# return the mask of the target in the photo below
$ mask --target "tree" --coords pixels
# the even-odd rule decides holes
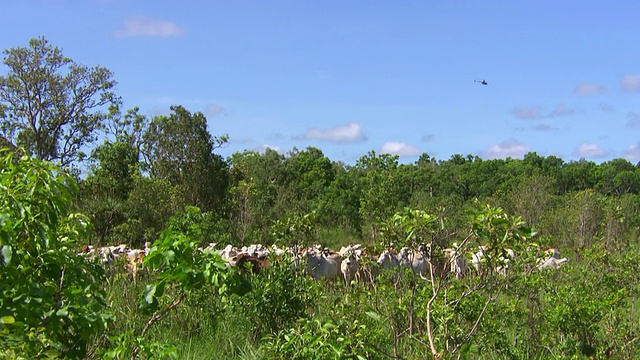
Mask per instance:
[[[578,191],[566,196],[567,205],[565,207],[567,213],[566,217],[570,224],[570,236],[576,238],[573,245],[583,249],[591,246],[595,237],[600,229],[600,225],[604,215],[603,213],[602,204],[604,197],[591,189]]]
[[[113,114],[106,126],[107,127],[106,132],[114,136],[116,141],[123,142],[128,144],[137,151],[138,155],[140,154],[143,143],[143,135],[149,125],[149,121],[147,117],[139,113],[139,107],[130,108],[123,117],[118,113]]]
[[[191,113],[182,106],[171,106],[172,113],[168,116],[157,116],[152,120],[143,136],[144,142],[143,152],[149,162],[151,175],[163,179],[169,180],[173,186],[177,188],[176,194],[184,204],[200,207],[204,212],[221,207],[224,196],[228,183],[228,164],[218,155],[212,151],[227,142],[227,136],[213,137],[207,130],[206,118],[201,112]]]
[[[137,174],[134,178],[133,187],[126,202],[123,205],[123,213],[126,217],[126,221],[116,226],[113,230],[113,238],[118,240],[113,242],[130,244],[130,246],[140,248],[147,241],[154,241],[166,227],[167,222],[172,215],[178,212],[171,196],[172,187],[169,181],[165,179],[147,177]]]
[[[360,215],[360,210],[361,188],[355,173],[355,171],[349,171],[345,165],[335,161],[332,165],[335,173],[334,178],[330,184],[325,188],[319,201],[318,210],[319,223],[328,228],[343,229],[360,236],[362,235],[362,219]]]
[[[362,186],[362,196],[360,202],[360,215],[366,225],[370,227],[371,235],[375,243],[377,236],[377,223],[389,217],[395,210],[399,202],[395,173],[398,167],[398,156],[387,154],[376,155],[374,151],[370,151],[367,155],[361,157],[356,163],[356,168],[360,175],[360,179]]]
[[[291,152],[289,157],[285,159],[284,164],[285,170],[289,176],[289,188],[294,188],[297,192],[296,201],[292,205],[304,212],[311,211],[314,204],[317,204],[319,198],[334,178],[335,172],[329,159],[325,157],[321,150],[313,147],[307,147],[307,149],[300,151],[295,150]]]
[[[239,239],[241,244],[245,246],[245,240],[252,222],[252,210],[254,210],[253,202],[256,196],[253,187],[253,182],[249,181],[241,180],[238,183],[231,186],[229,191],[230,195],[231,209],[232,218],[231,222],[235,236]]]
[[[103,245],[107,243],[107,239],[111,234],[114,228],[127,220],[126,202],[134,186],[135,179],[139,172],[139,164],[138,151],[128,143],[121,141],[106,142],[93,150],[91,157],[96,163],[91,169],[90,173],[80,184],[80,195],[78,203],[83,212],[91,218],[98,241],[97,243]]]
[[[578,161],[572,161],[564,165],[562,169],[562,174],[560,188],[562,191],[567,192],[584,190],[593,188],[597,182],[597,166],[594,162],[586,160],[583,158]]]
[[[513,212],[521,215],[528,225],[538,225],[544,215],[549,212],[553,205],[555,186],[554,179],[545,175],[536,175],[530,176],[522,176],[517,179],[519,181],[507,196],[507,201],[509,201],[513,207]]]
[[[281,189],[285,187],[283,169],[284,156],[271,149],[267,149],[263,154],[253,151],[232,154],[230,174],[232,178],[231,182],[232,214],[234,222],[243,221],[246,229],[244,233],[237,232],[236,237],[243,240],[247,237],[251,239],[269,239],[269,229],[274,219],[278,219],[286,216],[285,211],[281,206],[283,193]],[[241,215],[244,219],[240,220]]]
[[[112,74],[108,69],[98,66],[92,68],[78,64],[63,55],[61,49],[49,44],[45,37],[30,39],[28,47],[19,47],[5,50],[4,64],[10,68],[7,76],[0,76],[0,135],[16,146],[25,148],[27,152],[38,159],[56,161],[65,166],[77,160],[82,160],[85,155],[81,149],[96,140],[98,131],[102,128],[110,110],[116,109],[120,100],[111,89],[117,84],[112,78]]]
[[[614,195],[618,197],[625,193],[636,193],[640,188],[640,172],[637,171],[635,166],[625,159],[614,159],[610,161],[600,164],[597,169],[598,177],[598,182],[595,187],[600,193],[607,195]]]

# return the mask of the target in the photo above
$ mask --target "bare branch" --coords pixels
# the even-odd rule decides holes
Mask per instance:
[[[487,309],[491,302],[493,302],[499,296],[495,295],[489,298],[486,302],[473,327],[463,338],[462,340],[456,347],[452,353],[459,351],[459,350],[465,342],[466,343],[477,330],[482,319]]]

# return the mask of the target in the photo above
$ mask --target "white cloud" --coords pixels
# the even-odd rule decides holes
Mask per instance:
[[[630,145],[627,149],[625,153],[625,158],[630,161],[640,161],[640,142],[637,142],[637,143]]]
[[[420,155],[420,151],[417,147],[401,142],[393,141],[383,143],[381,148],[381,152],[395,155],[404,156],[415,156]]]
[[[321,130],[314,128],[309,129],[304,135],[293,137],[296,139],[311,139],[322,140],[339,143],[350,142],[358,142],[367,140],[366,136],[362,133],[362,128],[360,124],[356,122],[354,122],[344,125],[340,125],[327,130]]]
[[[626,126],[629,128],[633,128],[640,127],[640,114],[630,111],[627,115],[627,122]]]
[[[580,157],[600,158],[604,157],[608,155],[606,151],[605,151],[596,144],[590,143],[582,143],[577,147],[573,150],[572,154],[575,156]]]
[[[514,116],[517,118],[522,119],[529,120],[538,119],[542,117],[541,111],[541,107],[539,106],[533,106],[531,107],[520,107],[516,108],[512,111]]]
[[[515,158],[521,158],[530,151],[529,147],[526,145],[521,143],[514,139],[511,139],[500,143],[490,146],[486,152],[485,157],[489,159],[503,158],[503,159],[508,157]]]
[[[624,76],[621,83],[622,89],[626,91],[636,92],[640,92],[640,75],[634,75],[630,74]]]
[[[605,92],[605,88],[599,85],[595,84],[580,84],[575,87],[573,92],[578,95],[593,95],[600,94]]]
[[[280,147],[267,144],[264,144],[253,148],[252,150],[261,153],[263,153],[268,149],[278,152],[280,152]]]
[[[152,18],[145,16],[132,16],[134,17],[129,17],[124,20],[124,28],[115,33],[115,37],[179,37],[185,34],[185,30],[175,23],[165,20]]]
[[[572,114],[575,113],[575,109],[567,107],[564,103],[561,103],[557,105],[555,109],[548,114],[548,117],[552,117],[567,116]]]

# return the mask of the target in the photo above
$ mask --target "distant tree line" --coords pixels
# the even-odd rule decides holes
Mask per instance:
[[[67,166],[79,180],[80,190],[74,206],[93,221],[92,242],[97,245],[125,243],[135,247],[157,238],[172,216],[191,212],[200,218],[200,241],[241,244],[272,242],[271,229],[278,220],[314,213],[315,240],[330,244],[354,241],[376,244],[381,221],[408,206],[446,217],[454,229],[465,224],[468,208],[477,200],[504,208],[506,212],[521,215],[527,223],[537,228],[542,241],[557,246],[588,247],[595,241],[603,241],[614,248],[623,239],[636,238],[640,219],[640,167],[622,158],[598,164],[584,159],[566,162],[555,156],[542,156],[532,151],[520,159],[482,159],[476,156],[455,154],[446,160],[437,160],[425,153],[414,164],[400,164],[398,156],[369,151],[352,166],[328,159],[319,148],[293,149],[285,155],[269,149],[261,153],[253,151],[238,152],[226,159],[214,152],[228,141],[228,135],[212,136],[204,113],[191,111],[179,105],[172,106],[170,114],[149,118],[134,108],[122,113],[121,100],[113,91],[115,83],[111,72],[105,68],[80,65],[63,56],[61,50],[41,37],[30,41],[28,47],[5,50],[4,62],[9,68],[8,74],[0,77],[0,145],[18,149],[34,157]]]

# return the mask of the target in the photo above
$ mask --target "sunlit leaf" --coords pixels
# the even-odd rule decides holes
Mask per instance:
[[[0,253],[3,258],[3,262],[5,266],[8,266],[11,261],[12,257],[12,247],[9,245],[5,245],[1,247]]]

